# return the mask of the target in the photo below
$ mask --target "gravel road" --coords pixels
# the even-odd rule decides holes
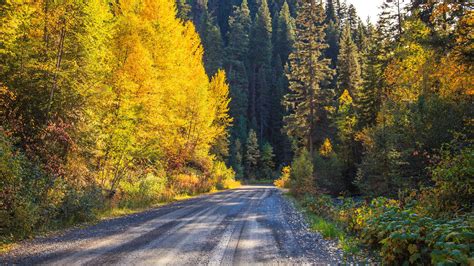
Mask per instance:
[[[0,257],[0,264],[15,264],[26,265],[37,264],[60,265],[101,265],[105,264],[136,265],[185,265],[274,264],[336,264],[341,262],[342,254],[333,241],[325,240],[318,234],[309,231],[301,214],[284,198],[279,190],[270,186],[244,186],[238,189],[225,191],[210,195],[204,195],[188,200],[175,203],[138,214],[107,220],[86,228],[69,230],[57,235],[26,241],[10,252]]]

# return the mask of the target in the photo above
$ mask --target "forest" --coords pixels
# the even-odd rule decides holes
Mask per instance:
[[[242,183],[269,181],[287,189],[308,210],[339,227],[368,247],[379,250],[382,259],[386,264],[474,263],[474,103],[474,29],[473,4],[469,1],[383,0],[376,21],[360,17],[355,7],[343,0],[50,0],[31,1],[0,0],[0,243],[8,243],[34,235],[39,231],[53,229],[93,220],[113,209],[135,209],[173,200],[177,197],[237,187]]]

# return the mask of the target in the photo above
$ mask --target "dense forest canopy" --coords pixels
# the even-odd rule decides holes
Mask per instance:
[[[432,204],[432,212],[441,215],[472,212],[474,184],[473,173],[473,65],[474,51],[473,36],[474,12],[470,1],[452,1],[398,0],[383,0],[377,23],[359,17],[354,6],[342,0],[148,0],[26,1],[0,0],[0,233],[9,237],[28,235],[36,228],[60,221],[71,223],[89,219],[105,204],[129,206],[159,201],[181,193],[191,194],[235,186],[235,180],[275,179],[282,168],[297,194],[361,195],[368,197],[384,196],[394,198],[410,191],[423,191],[421,198]]]
[[[336,194],[345,191],[378,195],[394,195],[402,188],[411,188],[432,182],[428,168],[436,164],[442,147],[454,141],[456,147],[470,146],[472,138],[472,22],[472,5],[466,1],[436,3],[429,1],[383,1],[376,25],[359,17],[354,6],[340,0],[314,1],[280,1],[276,0],[248,1],[181,1],[178,6],[184,18],[194,22],[203,41],[205,66],[211,76],[219,66],[228,72],[231,98],[230,113],[234,120],[230,133],[230,152],[228,161],[239,177],[249,178],[249,172],[255,177],[267,178],[267,170],[257,174],[250,166],[259,164],[254,151],[259,146],[260,153],[272,147],[275,165],[279,167],[289,164],[294,154],[305,148],[314,156],[316,178],[321,188]],[[324,154],[316,152],[329,144],[332,150]],[[255,132],[258,141],[249,141],[251,131]],[[261,160],[260,169],[266,168],[266,160]]]

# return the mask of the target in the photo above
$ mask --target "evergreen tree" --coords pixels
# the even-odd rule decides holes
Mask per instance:
[[[340,52],[338,58],[337,74],[338,80],[337,84],[338,90],[338,96],[340,96],[344,90],[348,90],[350,95],[353,97],[355,95],[359,92],[359,88],[361,84],[361,72],[358,49],[352,39],[349,25],[346,25],[341,37],[340,44]]]
[[[243,157],[242,152],[242,145],[240,139],[236,139],[232,148],[231,165],[231,166],[234,170],[236,174],[236,178],[240,179],[244,177]]]
[[[270,143],[269,144],[268,142],[263,145],[261,155],[260,166],[261,164],[261,172],[262,176],[261,177],[265,179],[272,178],[274,169],[275,167],[274,159],[275,155],[273,151],[273,148]]]
[[[294,20],[291,16],[289,6],[286,0],[283,5],[278,15],[274,15],[278,17],[277,26],[274,32],[275,38],[273,68],[272,78],[273,84],[273,88],[270,96],[271,98],[271,109],[270,134],[269,139],[275,149],[277,155],[276,162],[282,162],[284,161],[289,162],[289,156],[288,152],[290,149],[287,137],[281,130],[283,126],[283,118],[286,114],[284,106],[281,104],[281,100],[288,90],[288,81],[284,73],[284,65],[287,63],[289,55],[292,51],[295,37],[295,27]]]
[[[382,11],[379,16],[378,25],[381,36],[386,39],[394,40],[398,40],[402,34],[402,23],[404,18],[403,7],[403,0],[384,0],[381,6]]]
[[[268,122],[269,104],[269,100],[267,96],[269,95],[269,86],[270,70],[272,55],[272,45],[271,41],[272,27],[272,21],[268,5],[266,0],[262,0],[259,7],[253,23],[251,32],[249,56],[250,66],[249,77],[250,75],[249,94],[249,119],[251,120],[255,119],[257,122],[258,130],[260,137],[264,137],[264,133],[267,129]]]
[[[209,13],[205,10],[202,15],[200,24],[201,26],[199,30],[200,35],[204,49],[204,63],[206,71],[209,77],[213,76],[217,71],[218,69],[222,68],[223,62],[222,63],[224,53],[223,46],[223,42],[221,37],[221,33],[219,27],[215,23],[213,18],[209,17]]]
[[[260,160],[260,153],[257,136],[254,130],[252,128],[249,132],[249,133],[246,145],[245,162],[245,169],[247,178],[254,179],[256,178],[257,170],[258,172],[258,167]]]
[[[225,68],[228,74],[229,79],[231,101],[230,106],[230,113],[232,117],[237,118],[237,123],[234,124],[232,135],[234,140],[239,138],[243,143],[246,139],[248,121],[247,117],[248,107],[248,75],[246,67],[247,63],[247,58],[249,47],[249,37],[251,24],[250,11],[247,4],[247,0],[243,0],[240,7],[235,7],[233,12],[229,19],[228,45],[225,49]]]
[[[347,13],[347,20],[346,20],[344,25],[341,25],[342,29],[342,31],[344,31],[344,27],[348,26],[352,35],[353,40],[355,36],[354,36],[357,31],[359,24],[360,19],[359,18],[356,11],[355,7],[351,4],[348,6]]]
[[[340,27],[346,23],[348,15],[348,9],[346,0],[342,0],[342,3],[340,0],[336,0],[337,3],[336,8],[336,13],[339,20],[339,25]],[[340,30],[342,30],[341,28]]]
[[[324,40],[325,36],[324,32],[325,28],[324,21],[324,8],[315,0],[304,0],[301,3],[298,15],[296,21],[296,33],[295,50],[290,56],[290,63],[287,75],[290,83],[290,93],[285,96],[284,100],[285,106],[292,112],[285,119],[285,129],[288,135],[297,139],[307,147],[312,155],[315,142],[314,137],[317,129],[317,124],[322,115],[322,110],[326,104],[324,95],[321,90],[321,83],[331,78],[333,71],[329,68],[330,60],[322,58],[323,50],[328,47]]]
[[[192,3],[191,7],[192,15],[192,19],[199,33],[200,31],[201,33],[200,29],[202,25],[201,23],[203,20],[203,16],[206,15],[207,17],[208,10],[207,8],[208,4],[208,0],[194,0]]]
[[[326,18],[325,23],[327,27],[325,31],[326,35],[326,43],[328,44],[328,48],[325,51],[325,56],[331,59],[331,68],[335,70],[337,63],[337,59],[339,52],[339,40],[340,32],[339,28],[340,21],[337,10],[338,8],[338,2],[334,3],[334,0],[327,0],[326,5]],[[336,87],[336,76],[334,76],[332,81],[330,87]]]
[[[326,43],[328,44],[328,48],[325,51],[325,53],[326,57],[331,59],[331,68],[335,68],[337,64],[337,59],[339,52],[339,30],[337,25],[334,21],[330,21],[327,25],[328,25],[326,31]]]
[[[327,0],[326,3],[325,13],[326,15],[326,23],[328,24],[331,22],[338,24],[339,18],[338,19],[336,8],[338,7],[334,4],[334,0]]]
[[[376,40],[376,30],[370,23],[368,26],[368,32],[367,39],[368,47],[363,55],[364,61],[362,74],[363,80],[360,91],[357,96],[358,128],[361,129],[372,126],[375,122],[376,116],[379,110],[381,99],[381,65],[379,59],[379,46]]]
[[[192,18],[191,13],[191,7],[187,1],[188,0],[178,0],[176,1],[177,11],[177,18],[179,18],[183,20],[189,20]]]
[[[280,12],[278,16],[278,23],[276,35],[277,36],[275,46],[276,53],[280,55],[281,59],[280,64],[286,64],[289,55],[292,51],[295,37],[295,24],[294,20],[291,16],[289,6],[286,0],[285,0]]]

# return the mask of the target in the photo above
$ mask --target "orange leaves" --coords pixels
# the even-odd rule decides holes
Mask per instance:
[[[439,92],[441,96],[445,98],[454,100],[468,96],[474,95],[474,76],[473,69],[472,65],[469,65],[460,61],[458,56],[455,54],[449,54],[441,59],[441,60],[434,75],[439,82]]]

